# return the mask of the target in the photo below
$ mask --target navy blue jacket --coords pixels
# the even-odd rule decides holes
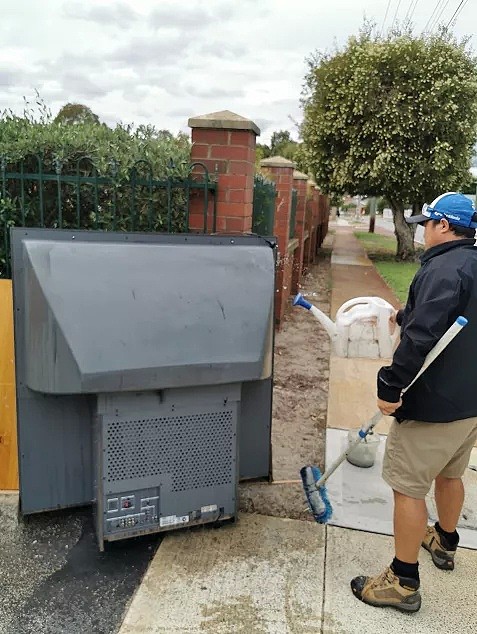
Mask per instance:
[[[398,322],[401,326],[401,340],[395,352],[390,366],[381,368],[378,374],[378,397],[388,402],[398,402],[403,388],[410,384],[422,366],[426,356],[459,315],[465,316],[470,322],[437,359],[402,397],[403,403],[395,414],[398,421],[410,419],[428,422],[448,422],[477,416],[477,250],[472,239],[462,239],[438,245],[427,250],[421,258],[421,265],[412,282],[406,306],[398,315]]]

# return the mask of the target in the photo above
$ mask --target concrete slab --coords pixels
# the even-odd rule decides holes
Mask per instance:
[[[383,366],[388,364],[390,360],[382,359],[362,359],[342,358],[333,356],[330,360],[330,371],[327,422],[328,427],[344,429],[359,428],[374,415],[377,409],[376,404],[376,378],[378,370]],[[380,433],[387,433],[392,422],[392,417],[385,417],[379,424],[378,429]]]
[[[345,461],[327,483],[328,494],[333,506],[333,516],[329,524],[333,525],[388,535],[393,535],[393,496],[390,488],[381,477],[383,456],[385,447],[385,437],[382,436],[375,463],[371,468],[359,468]],[[477,472],[467,468],[464,478],[466,490],[466,499],[459,527],[461,546],[477,550]],[[327,429],[326,466],[330,465],[346,448],[348,443],[347,432],[343,430]],[[430,518],[434,523],[437,519],[433,488],[426,499]],[[476,449],[470,463],[477,463]]]
[[[324,528],[312,523],[254,515],[241,515],[239,523],[218,530],[208,529],[180,532],[168,535],[163,541],[132,603],[120,630],[120,634],[178,634],[199,633],[227,634],[234,632],[256,634],[321,633],[322,593],[324,566]]]
[[[388,301],[396,307],[401,306],[399,301],[378,273],[367,256],[363,247],[354,235],[354,229],[350,227],[338,226],[334,237],[331,264],[331,279],[332,287],[331,314],[333,318],[340,306],[346,301],[352,298],[362,296],[378,296]]]
[[[326,587],[324,606],[324,634],[375,634],[388,632],[422,634],[475,634],[476,628],[475,608],[477,600],[477,585],[474,580],[477,563],[477,552],[461,550],[456,557],[456,569],[452,572],[439,571],[433,564],[428,554],[424,550],[420,559],[422,606],[419,612],[412,615],[402,614],[392,608],[380,609],[365,605],[353,596],[349,585],[352,578],[359,575],[372,575],[380,573],[392,561],[393,547],[392,538],[330,527],[327,531]]]
[[[342,255],[333,253],[331,257],[331,264],[334,265],[360,266],[373,266],[372,262],[371,262],[367,256],[363,255]]]

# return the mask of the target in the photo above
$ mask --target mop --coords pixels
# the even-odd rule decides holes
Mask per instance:
[[[365,439],[384,416],[379,410],[357,433],[356,439],[350,442],[348,447],[322,475],[318,467],[311,465],[307,465],[300,470],[300,475],[307,500],[311,512],[318,523],[326,523],[332,517],[332,507],[329,500],[325,484],[329,478],[345,460],[354,447]],[[408,390],[462,329],[467,325],[468,321],[465,317],[460,316],[456,320],[428,354],[421,369],[411,383],[403,390],[403,394]]]

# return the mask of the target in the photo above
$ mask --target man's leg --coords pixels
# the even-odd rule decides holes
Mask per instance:
[[[425,500],[409,497],[394,490],[395,505],[394,510],[395,558],[389,567],[380,575],[376,577],[358,576],[351,581],[351,588],[355,596],[366,603],[379,607],[394,607],[402,611],[415,612],[420,609],[421,601],[419,590],[418,553],[426,531],[428,515]]]
[[[432,527],[428,528],[422,545],[430,553],[434,563],[439,568],[445,570],[453,570],[455,554],[459,540],[459,536],[456,528],[462,510],[464,499],[464,489],[462,479],[458,477],[448,477],[440,475],[435,478],[435,497],[439,521]]]
[[[456,529],[460,516],[464,502],[464,486],[461,478],[448,478],[438,475],[435,480],[435,500],[437,508],[440,527],[447,533],[453,533]]]
[[[395,556],[401,562],[409,564],[417,564],[419,551],[427,528],[428,514],[426,504],[424,499],[415,499],[394,491],[394,526]],[[398,570],[394,570],[398,574],[400,574]]]
[[[427,438],[422,442],[417,438],[412,437],[416,429],[419,434],[421,425],[409,421],[401,425],[394,421],[387,438],[383,470],[384,479],[394,491],[394,512],[395,556],[390,566],[378,577],[358,576],[351,581],[351,588],[355,596],[366,603],[379,607],[391,606],[403,611],[414,612],[419,610],[421,603],[419,588],[418,553],[426,532],[428,517],[425,501],[425,496],[432,483],[432,477],[428,473],[428,466],[423,460],[421,447],[427,445]]]

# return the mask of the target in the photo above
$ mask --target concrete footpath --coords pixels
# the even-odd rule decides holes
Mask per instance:
[[[255,514],[242,514],[238,523],[216,530],[208,528],[168,534],[164,539],[129,607],[120,630],[121,634],[159,633],[164,634],[210,633],[275,634],[376,634],[394,632],[421,634],[473,634],[475,630],[477,551],[460,549],[455,571],[451,573],[437,570],[424,550],[421,558],[422,608],[416,615],[405,615],[390,609],[379,610],[358,602],[350,591],[349,580],[356,575],[378,573],[389,563],[393,553],[392,537],[366,532],[373,527],[360,531],[331,526],[322,526],[310,521],[291,520]],[[375,374],[382,361],[338,359],[331,357],[328,426],[345,429],[361,424],[367,416],[375,411]],[[397,301],[374,269],[346,222],[340,221],[330,228],[335,231],[332,261],[332,316],[344,301],[356,296],[378,295],[397,305]]]

